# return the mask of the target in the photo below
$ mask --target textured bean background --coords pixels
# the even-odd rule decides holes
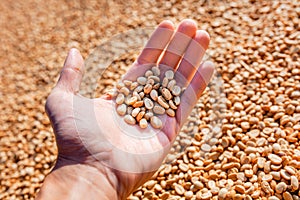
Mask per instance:
[[[77,47],[85,58],[99,45],[114,35],[136,27],[149,27],[154,26],[164,19],[169,19],[176,23],[185,18],[194,18],[198,23],[200,28],[207,30],[212,38],[209,53],[224,81],[224,90],[227,98],[226,107],[226,119],[221,131],[225,139],[219,138],[215,148],[202,144],[203,129],[209,122],[209,105],[199,105],[201,113],[194,116],[196,127],[193,142],[188,150],[192,153],[180,157],[172,164],[163,166],[153,179],[135,193],[132,199],[146,198],[151,199],[165,198],[208,199],[223,194],[225,190],[221,190],[214,195],[215,189],[211,189],[221,178],[235,180],[242,172],[250,176],[252,172],[242,169],[238,164],[231,166],[224,165],[224,161],[219,159],[207,163],[200,159],[205,151],[217,151],[231,163],[240,163],[241,157],[236,151],[242,150],[248,155],[252,167],[261,165],[260,161],[273,162],[268,154],[277,152],[283,159],[281,169],[272,166],[274,171],[284,169],[283,176],[287,174],[285,166],[294,167],[295,177],[299,179],[300,161],[299,135],[300,105],[300,52],[299,48],[300,32],[300,4],[298,0],[274,1],[253,0],[235,1],[201,0],[171,1],[92,1],[83,0],[75,1],[7,0],[0,3],[0,123],[0,199],[33,199],[45,176],[49,171],[56,158],[56,150],[54,138],[49,122],[44,111],[45,100],[56,80],[68,50],[72,47]],[[265,168],[264,174],[254,170],[258,178],[257,185],[245,184],[251,180],[235,182],[230,193],[231,197],[240,198],[252,195],[252,199],[281,199],[289,194],[281,195],[280,190],[268,177],[269,171]],[[212,166],[220,162],[223,173],[217,178],[210,172],[214,167],[216,172],[219,166]],[[289,186],[286,190],[293,194],[295,200],[299,195],[299,189],[295,191]],[[257,141],[248,142],[244,136],[249,135],[255,137],[258,131]],[[248,195],[243,192],[255,185],[256,190]],[[258,145],[266,148],[265,152],[259,153]],[[217,149],[220,146],[225,147],[227,142],[232,148]],[[235,170],[228,171],[226,167],[231,167]],[[214,180],[213,184],[207,180]],[[273,173],[273,177],[279,175]]]

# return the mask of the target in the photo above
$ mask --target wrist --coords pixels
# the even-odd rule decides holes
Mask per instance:
[[[67,200],[82,199],[105,199],[110,200],[119,199],[117,189],[117,180],[114,175],[110,170],[106,171],[101,171],[94,167],[80,164],[65,164],[63,165],[56,165],[52,172],[47,176],[41,189],[37,197],[37,200],[44,199],[42,200],[52,199],[50,200],[61,199]]]

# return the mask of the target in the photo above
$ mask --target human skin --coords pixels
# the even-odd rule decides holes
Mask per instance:
[[[167,154],[178,133],[212,76],[214,69],[212,62],[201,63],[202,58],[209,44],[210,37],[204,30],[197,30],[197,25],[193,20],[185,19],[175,28],[172,22],[166,20],[161,23],[153,33],[140,55],[126,74],[124,78],[134,80],[153,64],[160,64],[162,71],[173,68],[177,84],[186,88],[181,97],[181,103],[174,117],[163,116],[164,124],[163,128],[159,130],[153,130],[150,125],[146,130],[140,129],[137,125],[133,126],[125,124],[118,126],[118,116],[113,114],[116,106],[112,97],[108,94],[96,99],[88,99],[78,94],[80,85],[84,72],[84,60],[77,49],[71,49],[67,57],[61,72],[59,80],[46,101],[46,110],[52,125],[58,149],[58,155],[56,163],[53,169],[46,178],[36,198],[38,200],[73,199],[125,199],[131,193],[149,179],[160,165]],[[131,136],[141,137],[150,132],[154,136],[147,139],[136,139]],[[124,134],[124,130],[130,130],[130,135]],[[91,108],[93,115],[84,108]]]

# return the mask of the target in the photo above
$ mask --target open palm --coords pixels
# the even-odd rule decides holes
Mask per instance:
[[[55,134],[59,153],[56,168],[69,164],[79,164],[91,166],[105,172],[114,174],[118,181],[119,195],[123,198],[147,180],[160,165],[167,154],[178,132],[206,86],[213,73],[213,67],[211,63],[207,62],[200,65],[203,56],[209,44],[209,36],[205,31],[197,30],[196,24],[191,20],[183,20],[175,31],[172,23],[168,21],[163,21],[154,32],[137,60],[126,74],[123,79],[135,80],[154,64],[159,64],[162,73],[172,68],[175,72],[175,79],[180,86],[187,88],[181,96],[181,103],[174,118],[166,115],[161,116],[164,125],[161,130],[154,129],[150,126],[144,129],[124,123],[121,117],[117,115],[115,102],[109,94],[97,99],[88,99],[77,94],[84,71],[83,59],[76,49],[71,50],[65,62],[59,81],[47,99],[46,110],[52,124]]]

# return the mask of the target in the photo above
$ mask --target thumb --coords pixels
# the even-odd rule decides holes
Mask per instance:
[[[69,51],[69,52],[61,72],[60,77],[56,86],[58,88],[63,90],[67,92],[75,93],[79,91],[80,84],[84,73],[84,61],[80,53],[77,49],[73,48]]]

